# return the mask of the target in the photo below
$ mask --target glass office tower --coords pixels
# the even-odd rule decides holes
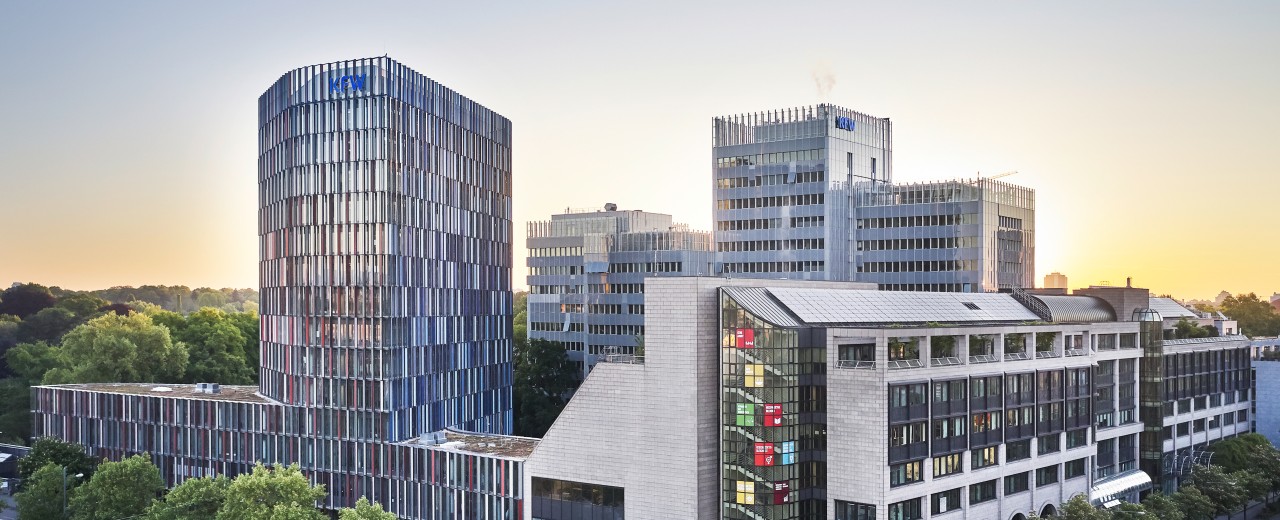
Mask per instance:
[[[397,441],[449,427],[489,433],[511,432],[511,123],[507,119],[386,57],[312,65],[284,74],[259,100],[259,157],[261,317],[261,394],[282,403],[313,408],[321,423],[352,422],[340,435]]]

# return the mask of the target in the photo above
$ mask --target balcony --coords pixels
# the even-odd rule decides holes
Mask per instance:
[[[987,354],[982,354],[980,355],[974,355],[969,357],[969,362],[972,364],[986,363],[990,363],[1000,361],[995,355]]]
[[[887,362],[886,365],[888,369],[901,369],[920,368],[924,366],[920,360],[916,359],[907,359],[903,360],[892,360]]]
[[[963,360],[957,357],[943,357],[939,358],[930,358],[930,366],[950,366],[963,364]]]
[[[837,363],[837,368],[846,369],[857,369],[872,370],[876,369],[877,365],[875,361],[845,360],[839,360]]]

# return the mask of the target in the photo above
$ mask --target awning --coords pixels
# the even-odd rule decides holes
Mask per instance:
[[[1118,504],[1121,497],[1133,492],[1146,490],[1152,488],[1152,479],[1142,470],[1131,470],[1107,478],[1097,482],[1090,490],[1090,499],[1093,504],[1097,505],[1101,504],[1108,508]]]

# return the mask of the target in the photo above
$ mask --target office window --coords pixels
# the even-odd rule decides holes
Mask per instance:
[[[926,441],[926,423],[924,422],[890,426],[889,443],[890,447],[894,447]]]
[[[1087,459],[1083,458],[1070,461],[1064,464],[1064,480],[1068,480],[1085,475]]]
[[[1176,427],[1177,431],[1177,436],[1182,437],[1180,436],[1185,436],[1189,435],[1190,431],[1190,422],[1179,423]]]
[[[958,473],[963,471],[962,458],[960,453],[952,454],[933,458],[933,477],[936,478],[953,474]]]
[[[835,520],[876,520],[875,506],[873,505],[835,500]]]
[[[1000,411],[994,411],[990,412],[981,412],[973,415],[972,418],[971,432],[976,433],[981,433],[1000,429],[1003,415]]]
[[[955,489],[933,494],[931,498],[931,513],[936,515],[958,509],[961,507],[960,500],[962,488],[955,488]]]
[[[888,516],[889,520],[919,520],[923,518],[922,513],[922,498],[917,498],[888,505],[889,512]]]
[[[933,420],[933,439],[943,439],[965,435],[965,430],[967,421],[965,416],[942,419]]]
[[[957,381],[937,382],[934,383],[934,402],[963,401],[966,395],[965,390],[966,380],[955,380]]]
[[[926,404],[926,384],[920,383],[921,384],[901,385],[892,386],[889,388],[890,398],[890,405],[893,409]]]
[[[1036,483],[1038,487],[1049,485],[1058,482],[1059,476],[1059,469],[1058,465],[1054,465],[1045,467],[1036,470]]]
[[[922,481],[922,460],[918,460],[894,465],[890,466],[890,481],[891,487],[895,487]]]
[[[1029,458],[1031,455],[1030,439],[1026,439],[1018,442],[1011,442],[1006,444],[1006,462],[1010,462],[1023,459]]]
[[[971,452],[971,469],[978,469],[998,464],[998,446],[989,447],[976,449]]]
[[[996,496],[996,480],[991,480],[971,485],[969,488],[970,505],[981,503],[994,499]]]
[[[1072,449],[1087,446],[1088,442],[1088,428],[1082,429],[1067,431],[1067,449]]]
[[[1009,495],[1026,491],[1029,489],[1029,471],[1004,477],[1004,495]]]
[[[1038,454],[1041,455],[1060,451],[1060,435],[1055,433],[1055,434],[1044,435],[1037,438]]]

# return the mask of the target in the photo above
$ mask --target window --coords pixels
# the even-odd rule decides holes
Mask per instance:
[[[890,395],[890,406],[896,408],[900,408],[925,404],[926,388],[925,383],[918,384],[891,386],[889,391]]]
[[[1002,394],[1002,383],[1000,375],[983,378],[973,378],[970,383],[971,395],[974,398],[997,397]]]
[[[1071,430],[1067,432],[1067,448],[1068,450],[1087,446],[1088,442],[1088,429]]]
[[[1029,473],[1026,472],[1021,473],[1004,477],[1004,495],[1009,495],[1029,490]]]
[[[1006,425],[1009,427],[1023,426],[1033,424],[1035,406],[1028,406],[1021,408],[1011,408],[1006,411]]]
[[[1021,441],[1006,443],[1006,462],[1009,462],[1028,458],[1031,456],[1030,439]]]
[[[1119,424],[1127,424],[1135,422],[1135,410],[1131,408],[1129,409],[1121,410],[1119,413]]]
[[[998,446],[992,446],[973,450],[971,454],[972,458],[971,465],[972,469],[978,469],[998,464]]]
[[[922,498],[918,498],[909,500],[888,505],[889,512],[888,516],[889,520],[918,520],[922,519]]]
[[[842,500],[835,500],[835,520],[876,520],[875,506],[866,504],[841,501]]]
[[[966,417],[962,416],[952,418],[938,419],[933,421],[933,439],[943,439],[961,436],[965,434]]]
[[[965,398],[965,380],[956,380],[956,381],[934,382],[934,402],[963,401]]]
[[[963,471],[962,458],[960,453],[933,457],[933,477],[936,478],[961,472]]]
[[[1085,475],[1086,465],[1087,459],[1083,458],[1067,462],[1064,465],[1064,480],[1068,480]]]
[[[996,479],[984,482],[974,484],[969,487],[970,505],[985,502],[996,498]]]
[[[735,425],[740,426],[755,426],[755,407],[754,403],[736,403]]]
[[[550,479],[545,479],[534,477],[532,481],[532,495],[540,499],[532,501],[533,515],[540,518],[558,518],[589,510],[593,511],[602,518],[620,517],[623,513],[625,497],[623,488],[578,482]]]
[[[931,498],[931,514],[936,515],[958,509],[960,508],[960,500],[962,488],[955,488],[955,489],[933,494]]]
[[[1190,431],[1190,422],[1179,423],[1176,427],[1177,429],[1177,434],[1179,437],[1189,435]]]
[[[919,422],[908,424],[890,426],[889,445],[892,447],[902,446],[926,441],[926,422]]]
[[[992,412],[985,412],[974,414],[972,418],[971,432],[976,433],[981,433],[1001,429],[1002,413],[999,411]]]
[[[895,487],[907,484],[919,482],[922,480],[922,461],[914,461],[890,466],[890,483],[891,487]]]
[[[1060,451],[1060,435],[1055,433],[1038,437],[1037,440],[1038,450],[1038,454],[1041,455]]]
[[[1059,476],[1059,469],[1058,465],[1054,465],[1045,467],[1036,470],[1036,483],[1038,487],[1049,485],[1058,482]]]

